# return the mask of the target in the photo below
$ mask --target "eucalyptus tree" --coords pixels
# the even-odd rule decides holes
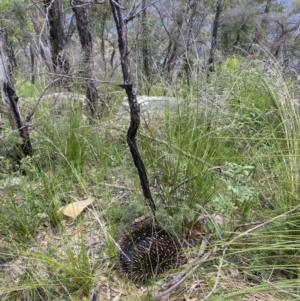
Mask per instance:
[[[260,30],[259,20],[257,11],[258,7],[253,4],[253,2],[234,0],[230,1],[230,5],[225,6],[223,13],[220,19],[220,48],[226,53],[238,53],[242,55],[248,55],[249,46],[253,40],[258,41],[258,35],[257,30]]]
[[[149,81],[150,77],[150,72],[149,53],[149,44],[148,40],[149,32],[149,26],[147,26],[147,8],[146,4],[147,2],[146,0],[142,0],[142,5],[141,10],[142,8],[141,19],[141,25],[142,45],[142,57],[143,65],[142,63],[144,73],[147,80]]]
[[[174,71],[178,71],[177,67],[181,67],[183,62],[190,65],[190,57],[195,55],[197,51],[199,42],[199,36],[205,25],[206,25],[204,21],[208,15],[209,12],[204,7],[207,5],[206,1],[195,1],[191,0],[187,1],[167,1],[163,1],[163,10],[159,11],[157,6],[157,11],[161,21],[161,31],[163,28],[165,37],[164,49],[162,53],[163,58],[162,63],[162,70],[171,75]]]
[[[90,29],[90,24],[88,15],[87,11],[85,7],[80,0],[70,0],[70,5],[75,15],[78,32],[83,53],[84,73],[84,77],[83,81],[86,91],[86,96],[88,100],[89,109],[94,116],[96,109],[99,96],[95,82],[93,71],[94,67],[93,66],[92,41],[92,37]]]
[[[14,52],[19,54],[11,59],[15,60],[14,64],[18,64],[18,71],[22,73],[25,76],[30,78],[33,83],[35,79],[36,55],[36,51],[34,45],[34,32],[30,18],[29,12],[30,8],[30,3],[23,1],[11,0],[13,1],[0,1],[0,15],[1,25],[6,31],[9,38],[8,42],[10,43]]]
[[[111,76],[113,72],[110,72],[109,67],[114,68],[118,62],[115,62],[117,45],[115,37],[115,25],[113,20],[110,6],[108,0],[100,5],[88,5],[87,10],[89,15],[90,23],[89,22],[91,34],[94,42],[96,41],[100,41],[98,50],[100,55],[97,64],[100,70],[99,76],[107,78],[107,77]]]
[[[1,94],[4,106],[6,110],[9,121],[13,130],[18,131],[21,141],[18,145],[20,153],[26,156],[32,156],[32,147],[29,135],[28,123],[26,119],[22,119],[18,104],[19,99],[14,85],[14,80],[12,75],[13,69],[13,64],[12,53],[11,48],[8,43],[7,35],[4,29],[0,28],[0,86]]]
[[[209,71],[214,71],[214,65],[213,67],[214,61],[214,60],[217,44],[218,29],[219,25],[219,21],[221,16],[223,3],[223,0],[217,0],[216,3],[216,11],[213,24],[212,31],[212,38],[211,45],[208,62],[209,67]]]
[[[203,50],[208,51],[208,47],[206,39],[203,33],[209,21],[208,18],[210,11],[210,1],[206,0],[200,1],[191,0],[185,1],[181,0],[177,1],[169,0],[153,1],[147,0],[143,0],[140,7],[136,7],[136,11],[140,12],[128,27],[129,42],[130,48],[134,52],[133,57],[138,68],[137,72],[151,84],[164,81],[167,84],[171,84],[178,74],[186,75],[187,81],[193,71],[193,66],[194,62],[201,63],[201,59],[204,57]]]
[[[69,66],[69,62],[66,54],[65,47],[67,43],[67,37],[65,27],[63,4],[63,0],[44,0],[45,14],[45,20],[47,23],[49,30],[49,38],[51,46],[51,50],[53,69],[56,75],[61,77],[61,82],[64,86],[68,85]]]
[[[275,0],[256,0],[252,1],[240,0],[232,0],[230,1],[225,1],[226,5],[220,21],[221,22],[220,33],[220,48],[225,54],[237,53],[246,56],[257,56],[260,52],[262,57],[272,55],[281,63],[286,67],[293,62],[296,54],[295,50],[295,46],[299,30],[299,20],[295,15],[295,11],[288,10],[288,7],[282,2]],[[292,3],[297,7],[297,0]]]

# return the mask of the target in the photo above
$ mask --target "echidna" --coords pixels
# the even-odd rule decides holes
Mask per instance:
[[[120,244],[121,249],[120,254],[120,262],[123,273],[134,281],[144,281],[149,278],[150,278],[159,273],[162,273],[179,265],[181,246],[177,239],[166,231],[157,227],[150,225],[146,225],[137,229],[126,235],[121,239]]]

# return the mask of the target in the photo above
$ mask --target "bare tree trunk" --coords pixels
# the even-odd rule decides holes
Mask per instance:
[[[259,43],[259,33],[257,28],[255,25],[254,30],[254,38],[252,40],[251,44],[249,44],[247,51],[248,54],[251,55],[251,50],[253,46],[254,45]]]
[[[78,31],[82,48],[84,55],[84,60],[85,70],[84,74],[86,87],[86,96],[89,101],[89,107],[92,114],[94,116],[97,106],[97,102],[99,97],[93,73],[93,68],[92,45],[92,38],[89,24],[89,20],[85,6],[82,6],[82,2],[79,0],[70,0],[70,4],[75,15],[77,26]]]
[[[51,51],[50,52],[51,45],[50,47],[50,42],[47,36],[40,31],[40,27],[41,27],[38,21],[37,22],[38,17],[32,12],[34,11],[29,11],[29,15],[33,25],[34,30],[36,34],[39,38],[38,37],[39,42],[38,43],[39,47],[39,51],[43,60],[44,60],[46,66],[50,75],[51,80],[55,79],[54,78],[53,74],[54,74]],[[40,10],[41,13],[44,19],[46,16],[44,12]]]
[[[209,72],[213,72],[214,70],[214,61],[216,48],[217,42],[217,38],[219,21],[222,10],[222,0],[217,0],[216,5],[216,11],[214,20],[213,24],[212,37],[211,45],[208,62],[209,68]]]
[[[148,82],[149,82],[150,78],[149,56],[148,45],[148,40],[149,32],[147,24],[147,20],[146,15],[147,17],[146,6],[146,0],[143,0],[142,3],[142,24],[141,22],[142,30],[142,52],[143,68],[145,76]]]
[[[66,87],[68,84],[68,78],[64,76],[69,74],[69,63],[64,50],[67,40],[64,29],[63,12],[62,0],[44,0],[45,9],[46,13],[46,17],[49,25],[50,35],[51,51],[53,68],[55,73],[61,77],[61,84]]]
[[[101,57],[103,64],[104,71],[105,73],[105,77],[107,74],[107,70],[105,54],[105,48],[106,50],[105,43],[105,21],[107,20],[103,20],[101,24],[100,34],[101,40]]]
[[[32,148],[29,136],[28,124],[22,120],[18,105],[18,97],[15,92],[14,83],[12,75],[12,53],[7,41],[7,36],[4,30],[0,29],[0,86],[3,103],[6,109],[7,113],[12,129],[19,131],[19,134],[22,140],[22,144],[18,145],[21,151],[25,156],[32,156]]]
[[[105,44],[106,39],[108,43],[110,43],[109,39],[109,35],[107,35],[107,25],[109,21],[110,23],[111,17],[111,10],[109,4],[110,3],[105,4],[101,6],[101,12],[99,16],[102,20],[99,20],[100,24],[99,33],[98,35],[101,41],[100,42],[101,47],[100,50],[101,57],[105,74],[105,78],[107,75],[107,65],[106,52],[107,48]]]
[[[35,73],[34,75],[35,69],[35,57],[33,48],[31,44],[29,45],[30,59],[30,78],[31,84],[35,85]]]
[[[264,14],[268,14],[269,13],[272,0],[267,0],[266,3],[265,9],[264,10]]]
[[[136,94],[133,88],[130,65],[128,55],[127,30],[126,22],[133,17],[130,15],[125,19],[124,19],[121,6],[118,0],[109,0],[110,3],[115,23],[117,28],[119,49],[124,83],[119,86],[124,88],[127,94],[130,108],[130,116],[131,114],[130,126],[127,133],[127,142],[131,153],[133,158],[134,163],[138,171],[139,176],[145,200],[152,211],[154,218],[155,216],[155,205],[151,193],[149,186],[149,183],[145,167],[139,153],[136,142],[136,135],[140,122],[140,108],[137,99]],[[134,13],[132,9],[130,12]]]

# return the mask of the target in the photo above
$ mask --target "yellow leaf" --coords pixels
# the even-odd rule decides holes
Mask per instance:
[[[94,199],[92,198],[88,198],[88,199],[81,201],[77,201],[67,205],[59,209],[59,211],[63,213],[66,216],[70,217],[74,219],[78,217],[83,210],[89,205],[94,202]]]

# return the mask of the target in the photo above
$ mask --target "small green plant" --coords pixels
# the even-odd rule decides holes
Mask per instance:
[[[2,206],[3,210],[0,214],[1,232],[4,236],[8,237],[14,240],[27,241],[32,239],[39,228],[41,220],[38,216],[40,209],[41,205],[39,201],[36,197],[33,190],[29,187],[24,186],[20,193],[20,197],[16,199],[16,195],[11,193],[4,199],[2,199]]]
[[[67,164],[71,165],[78,172],[82,172],[83,167],[85,162],[86,154],[86,140],[85,142],[86,132],[87,128],[81,124],[81,117],[82,119],[81,112],[78,110],[72,112],[71,110],[69,123],[70,127],[69,132],[65,134],[67,134],[65,147],[64,151],[65,157],[67,161]]]
[[[17,92],[18,96],[22,98],[32,98],[37,96],[41,93],[43,89],[44,83],[43,81],[36,81],[36,84],[29,83],[31,82],[27,80],[25,82],[24,80],[20,78],[16,78],[15,85]],[[23,104],[21,100],[21,102],[21,107]]]
[[[2,298],[3,301],[12,301],[19,300],[30,301],[34,301],[45,300],[51,298],[47,289],[49,282],[46,280],[41,280],[37,275],[33,269],[27,268],[22,274],[19,280],[18,287],[7,287],[6,290],[8,291]]]

